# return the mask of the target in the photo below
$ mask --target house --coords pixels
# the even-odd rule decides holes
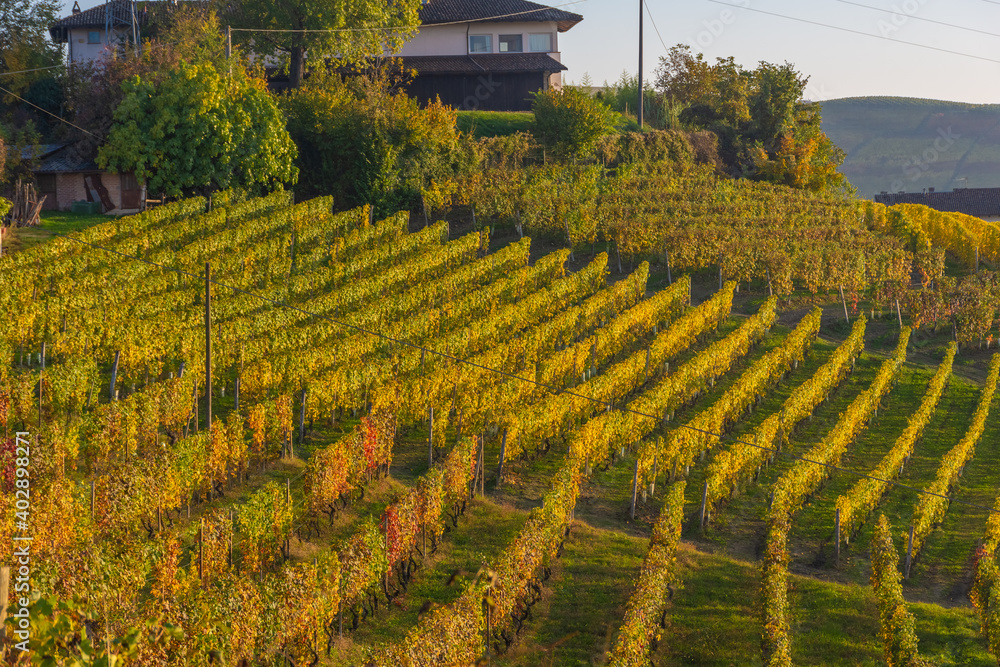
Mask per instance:
[[[889,206],[902,203],[921,204],[942,212],[957,212],[981,218],[989,222],[1000,222],[1000,187],[996,188],[957,188],[949,192],[937,192],[932,187],[921,193],[893,193],[883,192],[873,197],[874,201]]]
[[[531,93],[561,86],[561,72],[569,68],[561,63],[558,37],[584,19],[581,15],[524,0],[424,0],[420,13],[421,27],[397,54],[406,68],[418,72],[407,91],[423,103],[439,98],[445,104],[464,110],[526,111],[531,109]],[[76,2],[70,15],[51,25],[48,31],[55,42],[68,44],[69,63],[81,63],[102,59],[112,51],[138,42],[141,30],[156,21],[152,14],[165,4],[122,0],[109,0],[104,4],[82,11]],[[271,79],[272,88],[285,88],[282,75],[276,73]]]
[[[38,197],[45,196],[42,210],[70,210],[76,201],[100,202],[102,212],[120,214],[134,213],[141,209],[141,203],[146,197],[134,174],[113,174],[103,171],[91,160],[79,158],[68,145],[47,145],[32,147],[31,155],[22,155],[26,159],[36,160],[32,170]]]
[[[531,109],[531,93],[561,86],[561,72],[569,68],[561,63],[558,37],[584,19],[581,15],[523,0],[425,0],[420,12],[421,25],[417,34],[397,53],[406,68],[416,70],[417,74],[407,91],[423,103],[440,97],[442,103],[465,110],[527,111]]]
[[[54,42],[68,45],[67,50],[67,59],[70,64],[85,63],[104,58],[113,50],[130,43],[138,44],[140,27],[148,21],[148,13],[145,8],[137,9],[137,3],[124,0],[110,0],[105,3],[86,10],[81,10],[78,1],[74,3],[71,15],[56,22],[49,27],[49,33]]]

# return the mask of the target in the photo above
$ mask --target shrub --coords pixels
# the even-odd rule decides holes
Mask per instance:
[[[534,134],[539,141],[554,151],[557,157],[577,159],[588,156],[593,150],[598,140],[613,131],[615,114],[609,107],[576,88],[548,89],[535,93],[533,107],[535,117]]]

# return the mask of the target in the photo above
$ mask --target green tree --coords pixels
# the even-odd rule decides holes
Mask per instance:
[[[284,118],[262,80],[254,79],[237,70],[232,76],[222,77],[210,63],[182,63],[157,81],[138,76],[124,83],[124,98],[114,113],[114,121],[107,142],[98,152],[98,165],[114,172],[131,172],[153,192],[174,196],[235,188],[253,191],[270,190],[279,184],[296,182],[298,171],[293,162],[298,153],[285,127]]]
[[[576,88],[568,87],[561,89],[550,89],[534,93],[533,111],[535,119],[534,132],[537,140],[554,150],[558,157],[569,158],[582,158],[590,154],[601,137],[612,132],[614,128],[615,114],[607,105]]]
[[[374,205],[378,215],[418,206],[422,191],[469,171],[476,159],[471,143],[456,130],[456,111],[435,102],[423,107],[394,87],[392,77],[384,72],[352,77],[345,81],[336,76],[317,72],[301,87],[282,98],[281,104],[287,116],[289,131],[301,151],[298,163],[302,174],[301,191],[307,194],[332,194],[339,207],[351,207],[367,203]]]
[[[803,100],[808,77],[798,73],[790,62],[779,65],[761,62],[755,70],[746,70],[731,58],[718,58],[714,65],[707,63],[701,54],[694,55],[687,45],[677,45],[663,58],[657,71],[657,90],[662,96],[685,107],[679,119],[690,127],[708,130],[718,135],[720,155],[732,174],[809,190],[850,190],[849,185],[837,169],[846,157],[845,153],[834,145],[821,129],[821,107]]]
[[[235,0],[226,18],[233,27],[249,31],[235,33],[235,38],[253,42],[253,50],[260,54],[271,48],[275,55],[286,58],[291,88],[298,88],[303,80],[306,54],[315,62],[323,63],[329,58],[341,64],[358,63],[368,59],[372,54],[395,53],[416,31],[419,21],[418,11],[422,0],[396,0],[392,3],[381,0],[353,0],[349,2],[330,0]],[[279,32],[254,31],[259,29],[274,30]]]

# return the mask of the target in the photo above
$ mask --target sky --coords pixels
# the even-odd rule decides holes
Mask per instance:
[[[713,62],[715,58],[732,56],[745,67],[752,68],[760,61],[793,63],[798,71],[810,77],[805,98],[815,100],[871,95],[916,97],[972,103],[1000,103],[1000,0],[720,0],[727,5],[709,0],[646,0],[644,63],[644,77],[654,77],[659,58],[671,46],[684,42]],[[630,0],[549,0],[544,3],[581,14],[585,20],[560,37],[561,59],[569,68],[565,81],[579,83],[588,74],[594,86],[615,80],[626,70],[635,74],[638,64],[638,1]],[[97,0],[83,0],[84,9],[103,3]],[[64,6],[64,15],[68,14],[72,1]]]

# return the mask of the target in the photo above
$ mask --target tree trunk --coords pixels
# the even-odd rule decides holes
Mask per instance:
[[[291,48],[290,58],[289,81],[289,87],[293,89],[299,87],[302,82],[304,71],[304,62],[305,56],[303,47],[296,46]]]

